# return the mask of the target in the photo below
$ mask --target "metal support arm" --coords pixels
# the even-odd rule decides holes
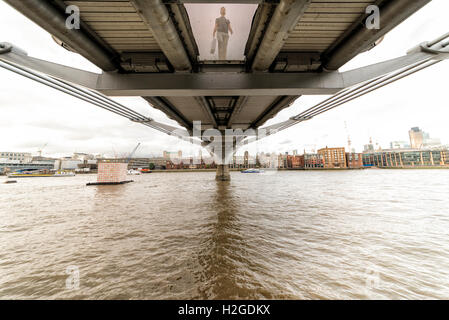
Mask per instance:
[[[275,90],[277,95],[286,90],[295,94],[309,92],[316,94],[332,93],[336,94],[315,106],[283,122],[264,128],[267,136],[288,128],[303,121],[307,121],[318,115],[392,83],[449,58],[449,33],[434,41],[421,44],[408,52],[406,56],[350,71],[342,73],[336,72],[317,74],[266,74],[262,75],[242,74],[215,74],[151,75],[145,74],[124,75],[108,73],[97,74],[29,57],[24,51],[7,43],[0,43],[0,66],[7,69],[122,116],[160,131],[192,142],[195,138],[189,137],[186,130],[159,123],[124,106],[110,99],[101,93],[120,93],[136,90],[141,95],[149,96],[148,91],[162,96],[161,92],[172,95],[209,95],[205,93],[227,94],[234,92],[243,96],[254,94],[270,94],[266,91]],[[151,82],[143,83],[145,77],[151,77]],[[237,145],[244,143],[244,137],[240,137]],[[293,81],[286,89],[286,80]],[[254,141],[255,137],[248,137],[250,141]],[[276,80],[281,81],[281,85]]]
[[[8,43],[0,43],[0,61],[8,63],[38,72],[54,78],[69,82],[92,90],[96,88],[99,74],[62,65],[28,56],[26,52]]]
[[[106,72],[98,74],[61,65],[30,57],[6,43],[0,44],[0,60],[42,73],[46,75],[100,92],[108,96],[239,96],[262,95],[325,95],[334,94],[344,89],[376,78],[401,69],[427,59],[437,60],[446,59],[449,53],[449,47],[445,41],[447,37],[438,42],[420,45],[404,56],[372,65],[341,73],[337,71],[318,73],[266,73],[262,74],[242,73],[199,73],[177,74],[121,74],[113,72]]]

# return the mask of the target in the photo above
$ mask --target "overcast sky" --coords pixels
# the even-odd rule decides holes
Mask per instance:
[[[0,68],[0,151],[19,151],[36,153],[47,142],[43,155],[69,155],[74,152],[105,153],[110,155],[130,152],[139,141],[143,144],[136,156],[158,155],[164,150],[174,151],[180,149],[189,150],[188,144],[103,110]],[[448,60],[380,90],[363,97],[266,139],[262,147],[263,150],[280,152],[318,148],[326,146],[347,146],[348,133],[356,150],[360,152],[371,137],[383,147],[388,148],[390,141],[407,140],[410,127],[419,126],[433,137],[440,138],[443,143],[449,144],[448,111],[449,104],[447,99],[449,67]],[[360,55],[341,69],[347,70],[403,55],[407,50],[424,41],[432,40],[449,31],[449,0],[433,0],[432,2],[391,32],[379,46],[368,52]],[[79,55],[68,52],[55,44],[49,34],[0,0],[0,41],[10,42],[26,50],[31,56],[95,72],[101,71]],[[173,124],[163,113],[152,108],[141,98],[113,98],[139,112],[163,122]],[[306,96],[297,100],[294,105],[266,124],[270,124],[281,121],[306,109],[326,98],[325,96]]]

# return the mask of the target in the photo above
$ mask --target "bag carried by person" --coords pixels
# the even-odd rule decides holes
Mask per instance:
[[[217,39],[214,37],[212,41],[211,46],[210,53],[213,54],[214,54],[216,49],[217,43]]]

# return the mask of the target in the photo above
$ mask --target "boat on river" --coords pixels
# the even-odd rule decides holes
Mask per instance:
[[[70,171],[56,171],[45,169],[20,169],[12,173],[8,174],[8,178],[18,178],[39,177],[72,177],[76,174]]]
[[[255,168],[249,168],[251,169],[242,170],[241,173],[262,173],[265,171]]]

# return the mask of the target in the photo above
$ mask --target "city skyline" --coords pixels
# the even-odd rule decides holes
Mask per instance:
[[[388,146],[382,146],[371,139],[360,149],[353,148],[352,143],[350,147],[348,139],[345,144],[333,145],[326,143],[322,145],[315,145],[312,147],[300,149],[296,148],[281,151],[277,150],[266,150],[263,146],[263,142],[258,145],[255,142],[247,147],[243,147],[234,154],[241,157],[249,150],[251,155],[265,154],[312,154],[317,153],[318,149],[326,147],[337,148],[343,148],[350,153],[360,153],[375,150],[404,149],[425,149],[429,147],[447,147],[449,144],[443,144],[439,138],[432,135],[428,132],[423,131],[420,127],[412,127],[408,132],[409,140],[391,140]],[[58,152],[51,154],[47,154],[42,150],[47,147],[47,143],[34,151],[1,150],[1,152],[20,153],[26,153],[32,156],[42,156],[50,158],[68,158],[74,155],[80,154],[91,155],[100,158],[125,158],[129,155],[129,151],[123,151],[117,152],[113,146],[111,152],[100,152],[96,151],[86,152],[82,150],[74,150],[63,153]],[[160,151],[142,152],[138,152],[139,148],[135,151],[138,156],[143,158],[148,157],[157,157],[161,156],[166,157],[166,154],[182,154],[188,157],[197,157],[198,155],[211,156],[205,148],[199,148],[194,145],[190,145],[186,153],[185,149],[164,149]],[[419,145],[415,144],[416,134],[421,135]],[[142,146],[140,142],[138,147]]]
[[[343,149],[348,153],[353,153],[357,154],[374,152],[374,151],[397,150],[416,150],[439,149],[449,148],[449,145],[442,144],[440,139],[433,136],[429,133],[424,131],[419,127],[412,127],[408,132],[409,136],[409,140],[405,141],[391,141],[389,147],[384,148],[380,145],[375,143],[371,140],[363,146],[363,150],[357,150],[348,144],[351,141],[347,141],[348,145],[332,145],[326,144],[318,146],[315,145],[313,149],[292,149],[285,151],[279,151],[265,150],[259,146],[259,148],[242,148],[233,155],[239,157],[247,156],[256,157],[260,155],[295,155],[317,154],[320,149],[334,148]],[[117,152],[111,153],[73,151],[63,155],[45,155],[42,150],[48,145],[43,145],[37,153],[31,152],[0,150],[0,160],[4,160],[3,153],[15,154],[28,157],[31,161],[32,158],[46,158],[51,159],[77,158],[80,156],[87,156],[92,159],[109,158],[113,158],[117,159],[130,157],[130,152]],[[191,148],[186,152],[182,150],[167,149],[160,152],[154,152],[143,154],[137,153],[138,157],[134,155],[142,144],[140,142],[132,153],[132,158],[156,158],[160,157],[165,158],[196,158],[201,159],[213,157],[206,149],[195,148]]]
[[[37,152],[42,145],[48,144],[43,154],[60,155],[76,152],[125,153],[139,141],[143,144],[137,155],[159,153],[165,150],[190,150],[192,146],[173,137],[169,137],[137,124],[133,123],[90,105],[0,69],[0,104],[2,108],[2,116],[0,120],[1,148],[5,150],[28,152]],[[281,152],[317,148],[324,145],[347,146],[348,133],[355,149],[360,152],[371,138],[385,149],[392,141],[408,140],[408,129],[418,126],[441,140],[443,144],[449,143],[449,133],[446,129],[445,120],[448,114],[445,108],[445,75],[449,70],[448,64],[440,64],[410,77],[297,126],[264,140],[261,148],[270,152]],[[447,30],[449,25],[445,16],[449,3],[438,0],[431,3],[390,33],[380,45],[372,50],[359,56],[341,69],[346,70],[405,54],[407,50],[421,42],[438,37],[442,30]],[[11,27],[0,31],[0,39],[14,43],[24,49],[32,56],[96,72],[100,71],[83,58],[58,47],[47,33],[4,3],[0,3],[0,18]],[[177,124],[159,111],[152,108],[141,98],[113,98],[141,113],[166,123]],[[279,113],[275,118],[268,121],[266,125],[281,121],[323,100],[327,96],[308,96],[299,98],[291,107]],[[433,16],[432,21],[426,21],[425,16]]]

